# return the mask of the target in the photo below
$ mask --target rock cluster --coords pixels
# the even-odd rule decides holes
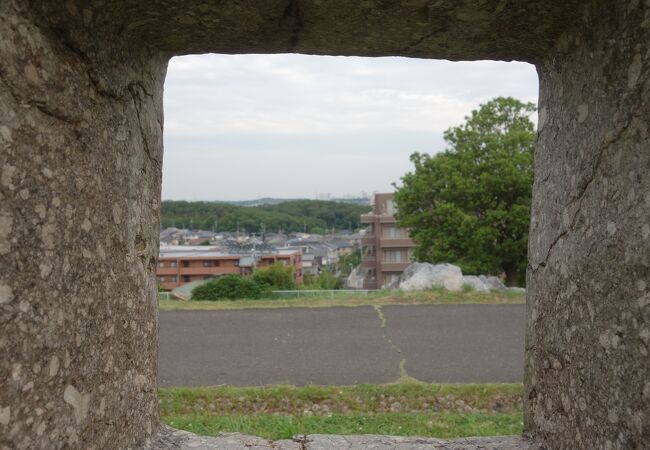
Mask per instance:
[[[434,265],[429,263],[413,263],[406,268],[401,276],[397,287],[405,291],[419,291],[439,287],[451,291],[461,291],[463,287],[463,277],[461,269],[457,266],[448,263]]]
[[[494,276],[478,275],[479,276],[471,275],[463,275],[463,286],[471,286],[474,291],[481,292],[486,292],[497,291],[502,292],[512,290],[520,290],[523,288],[507,288],[504,284],[498,277]]]
[[[473,290],[477,292],[489,293],[493,291],[504,292],[508,291],[517,292],[525,292],[525,288],[510,287],[506,287],[498,277],[494,276],[478,275],[463,275],[460,267],[447,263],[438,264],[422,263],[413,263],[407,267],[394,287],[407,291],[420,291],[435,288],[442,288],[447,290],[456,292],[461,291],[469,286]]]

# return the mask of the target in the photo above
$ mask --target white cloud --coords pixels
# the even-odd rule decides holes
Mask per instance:
[[[255,196],[254,192],[281,197],[311,196],[315,190],[341,194],[390,189],[390,184],[410,169],[407,155],[414,150],[433,152],[442,150],[441,132],[463,122],[463,118],[480,104],[496,96],[505,95],[536,102],[537,78],[534,68],[528,64],[485,61],[473,62],[455,62],[397,58],[326,57],[294,55],[202,55],[174,58],[170,63],[165,89],[165,154],[163,198],[239,199]],[[288,186],[278,183],[274,173],[282,170],[295,172],[295,182]],[[235,182],[243,167],[247,183]]]

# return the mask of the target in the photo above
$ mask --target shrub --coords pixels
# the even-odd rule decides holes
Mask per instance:
[[[254,272],[252,278],[255,283],[262,289],[266,291],[277,290],[287,290],[296,289],[293,272],[293,267],[276,262],[267,268],[259,269]]]
[[[305,289],[311,289],[318,288],[319,286],[318,280],[319,281],[318,277],[310,273],[304,273],[303,276],[303,285]]]
[[[328,269],[322,269],[318,276],[306,272],[303,276],[303,285],[305,289],[316,290],[332,290],[341,289],[343,286],[343,281]]]
[[[344,283],[340,280],[337,276],[327,269],[323,269],[320,273],[318,280],[319,288],[325,290],[331,290],[340,289]]]
[[[245,298],[254,299],[261,298],[263,294],[263,289],[252,279],[243,277],[236,274],[230,274],[209,281],[192,289],[192,300],[215,300],[232,299],[230,300]]]

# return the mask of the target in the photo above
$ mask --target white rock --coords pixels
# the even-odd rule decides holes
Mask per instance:
[[[433,265],[429,263],[413,263],[406,268],[400,278],[399,288],[406,291],[413,291],[426,290],[435,287],[441,287],[450,291],[461,291],[463,284],[463,278],[461,269],[457,266],[446,263]]]
[[[526,293],[526,289],[521,287],[508,287],[505,289],[509,292]]]
[[[353,289],[363,289],[363,283],[365,276],[364,271],[360,265],[351,272],[346,281],[346,287]]]
[[[491,276],[479,275],[479,279],[484,282],[488,287],[489,285],[490,290],[503,291],[507,289],[506,287],[499,278],[495,276]]]
[[[489,293],[491,289],[489,285],[480,278],[480,277],[472,275],[463,275],[463,285],[470,285],[474,291],[484,293]]]

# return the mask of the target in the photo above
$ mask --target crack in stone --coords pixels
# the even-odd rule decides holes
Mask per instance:
[[[290,42],[290,49],[293,50],[297,45],[300,37],[299,34],[304,28],[303,14],[299,4],[299,0],[290,0],[283,13],[283,15],[280,21],[280,26],[284,23],[289,23],[291,33]]]
[[[18,89],[9,82],[5,73],[0,70],[0,82],[6,86],[7,90],[15,101],[23,106],[34,107],[43,114],[63,122],[75,125],[80,124],[82,120],[79,116],[71,115],[49,105],[45,101],[26,98],[17,93]],[[153,99],[153,94],[147,91],[142,82],[137,81],[127,84],[124,93],[118,94],[107,89],[102,88],[99,78],[93,69],[89,68],[84,71],[88,79],[95,90],[99,95],[120,101],[124,99],[129,92],[135,86],[139,87],[144,94]],[[92,65],[91,59],[80,49],[67,40],[62,31],[56,28],[50,27],[49,29],[61,46],[72,54],[82,62],[80,63],[87,67]]]
[[[48,116],[64,122],[76,125],[80,123],[81,119],[76,116],[69,115],[57,109],[49,107],[44,101],[40,100],[27,99],[16,93],[16,88],[6,79],[6,75],[0,70],[0,82],[6,86],[9,93],[16,103],[20,105],[35,108],[42,113]]]
[[[75,125],[79,124],[81,121],[79,118],[72,116],[67,115],[64,113],[56,109],[53,109],[43,102],[37,101],[32,101],[34,102],[29,102],[31,106],[33,106],[37,109],[42,113],[58,120]]]
[[[146,96],[153,98],[153,94],[147,91],[144,85],[141,81],[134,81],[127,84],[121,93],[114,91],[103,86],[100,78],[96,71],[92,68],[93,62],[91,58],[81,49],[66,38],[64,31],[54,27],[49,27],[49,29],[56,38],[55,41],[60,42],[64,49],[65,49],[78,58],[87,68],[85,71],[87,77],[95,91],[101,96],[107,97],[111,99],[120,101],[124,100],[133,86],[138,86]],[[148,73],[149,77],[153,80],[152,74]]]
[[[92,69],[92,60],[85,52],[71,42],[65,35],[65,31],[55,27],[48,27],[48,28],[54,37],[53,41],[61,44],[62,48],[66,50],[77,58],[86,66],[85,73],[90,83],[96,92],[101,96],[108,97],[114,100],[123,100],[125,93],[121,94],[121,95],[108,89],[102,87],[100,79],[96,71]]]
[[[438,30],[433,30],[435,31],[430,32],[418,39],[408,45],[400,50],[402,52],[410,52],[415,48],[421,44],[426,40],[432,37],[437,33],[438,33]]]
[[[136,87],[139,87],[137,82],[129,85],[129,91],[131,95],[136,113],[138,124],[139,129],[145,152],[148,158],[154,165],[158,171],[161,171],[161,164],[151,153],[151,151],[147,137],[147,133],[145,131],[143,127],[139,106],[140,100]],[[142,89],[145,94],[146,96],[146,91]]]
[[[530,268],[535,272],[540,268],[546,267],[547,263],[554,248],[565,235],[574,230],[576,224],[576,220],[582,209],[583,201],[588,189],[593,182],[602,164],[606,150],[613,144],[618,141],[631,125],[632,120],[627,120],[623,126],[614,135],[603,143],[599,151],[590,174],[583,187],[581,187],[575,199],[568,203],[564,208],[569,208],[578,202],[578,206],[572,218],[570,223],[565,230],[560,233],[553,241],[549,247],[543,260]]]
[[[298,436],[293,436],[292,441],[300,445],[300,450],[307,450],[306,444],[309,442],[307,435],[296,435]]]

